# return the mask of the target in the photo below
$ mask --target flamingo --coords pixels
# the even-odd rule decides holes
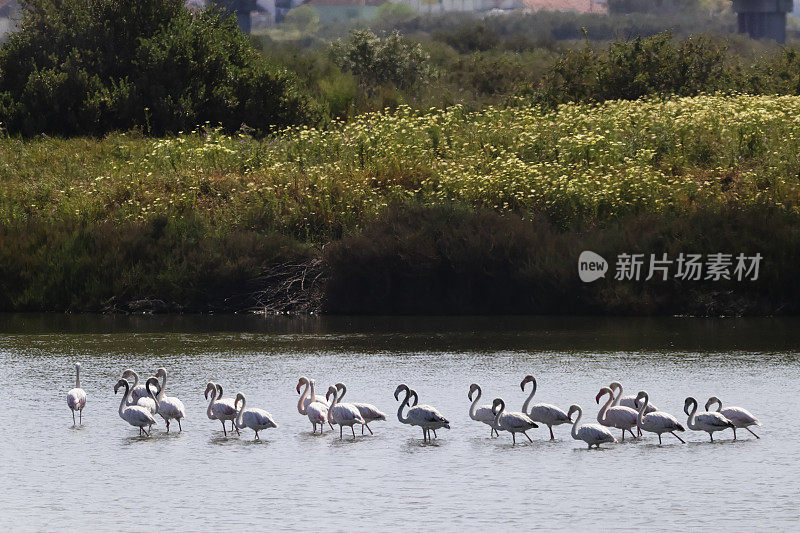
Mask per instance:
[[[503,430],[512,433],[512,445],[515,445],[515,433],[520,432],[526,436],[530,442],[533,442],[526,432],[531,429],[539,427],[529,416],[521,412],[514,412],[504,413],[505,409],[505,404],[502,399],[496,398],[493,402],[492,407],[492,411],[495,415],[493,423],[493,427],[496,431]]]
[[[349,404],[356,407],[365,421],[366,422],[362,427],[362,435],[364,435],[364,427],[371,433],[369,434],[374,435],[368,424],[374,421],[386,421],[386,414],[378,410],[377,407],[371,404],[363,403],[356,403],[354,402]],[[340,382],[335,385],[340,394],[337,401],[341,402],[345,395],[347,390],[345,385]]]
[[[396,389],[394,395],[398,401],[400,392],[405,391],[406,395],[404,399],[401,403],[397,413],[398,420],[402,423],[421,427],[423,431],[423,442],[430,442],[430,431],[434,430],[434,437],[436,436],[435,429],[444,428],[450,429],[449,421],[442,416],[435,408],[427,405],[416,405],[418,400],[417,393],[404,384],[400,384]],[[402,415],[403,408],[408,405],[411,396],[415,396],[415,404],[407,412],[405,418]]]
[[[318,401],[311,401],[310,398],[306,398],[311,382],[304,376],[299,379],[296,389],[299,394],[301,385],[306,385],[299,399],[297,409],[300,414],[308,417],[313,427],[313,433],[315,433],[317,424],[320,424],[320,432],[322,433],[328,417],[328,407],[327,402]]]
[[[115,395],[121,387],[125,387],[125,392],[120,403],[119,410],[119,416],[131,425],[139,428],[140,435],[144,432],[145,435],[150,436],[147,430],[144,429],[144,426],[151,426],[157,424],[156,420],[148,410],[138,405],[131,406],[126,404],[130,401],[131,390],[128,381],[124,379],[120,379],[114,387]]]
[[[73,426],[75,425],[75,417],[74,415],[75,411],[79,411],[79,424],[82,424],[82,411],[85,406],[87,397],[85,391],[81,388],[80,377],[80,370],[82,366],[80,362],[75,364],[76,378],[76,386],[68,391],[66,399],[68,407],[72,410]]]
[[[659,444],[662,444],[662,433],[670,433],[678,439],[681,443],[685,444],[685,441],[674,432],[677,431],[685,432],[685,428],[679,423],[675,417],[662,411],[655,411],[645,415],[649,401],[649,395],[644,391],[640,391],[636,397],[637,402],[643,401],[640,405],[637,420],[637,425],[641,430],[650,432],[657,433],[659,438]]]
[[[587,443],[589,448],[593,446],[599,448],[601,443],[615,443],[617,442],[611,432],[604,427],[597,424],[585,424],[579,427],[578,425],[582,416],[582,408],[578,405],[574,404],[569,407],[568,416],[571,416],[575,412],[579,413],[574,421],[571,433],[572,438],[576,440],[582,440]]]
[[[260,430],[279,427],[274,421],[270,413],[262,409],[246,409],[246,398],[242,393],[238,393],[234,403],[235,407],[241,400],[242,406],[238,413],[236,421],[236,427],[242,429],[247,427],[255,431],[255,440],[260,440],[258,433]]]
[[[614,399],[614,395],[613,390],[607,387],[601,388],[596,397],[596,401],[599,405],[600,399],[603,395],[608,394],[609,398],[598,413],[597,419],[600,424],[607,427],[613,427],[622,430],[622,441],[624,441],[625,430],[629,431],[632,437],[636,438],[631,428],[636,427],[637,423],[637,411],[631,408],[623,406],[618,406],[612,407],[611,404]]]
[[[622,396],[623,392],[623,388],[620,382],[614,381],[609,386],[615,394],[615,399],[611,406],[612,407],[622,406],[632,408],[638,412],[639,407],[636,403],[636,397],[632,395]],[[658,410],[656,406],[649,403],[645,415]]]
[[[470,387],[468,395],[468,399],[472,401],[469,412],[470,418],[490,426],[490,439],[496,434],[500,436],[494,426],[496,416],[492,412],[492,405],[486,404],[478,407],[477,404],[481,397],[482,393],[481,387],[477,384],[473,383]],[[473,401],[472,395],[477,392],[477,394]]]
[[[550,433],[550,440],[554,440],[554,436],[552,426],[572,422],[569,415],[559,408],[553,405],[549,404],[540,403],[530,406],[530,411],[528,411],[529,405],[535,395],[537,388],[537,383],[533,375],[527,374],[520,385],[524,392],[525,386],[528,382],[532,382],[532,390],[522,407],[522,411],[526,414],[535,422],[547,425]]]
[[[167,374],[165,369],[162,367],[156,371],[156,377],[162,379],[158,396],[158,413],[165,421],[167,432],[169,432],[170,426],[170,419],[176,419],[179,425],[179,432],[182,432],[181,419],[186,417],[186,413],[184,405],[182,401],[176,397],[165,395],[167,379]]]
[[[710,437],[710,441],[713,442],[713,432],[731,428],[735,429],[735,425],[722,414],[715,412],[705,412],[697,413],[698,403],[696,399],[692,397],[687,397],[685,401],[684,410],[688,417],[687,425],[691,430],[707,432]]]
[[[762,426],[761,422],[753,415],[745,409],[740,407],[728,407],[722,410],[722,401],[718,398],[712,395],[705,404],[705,408],[708,412],[709,406],[714,403],[718,404],[716,412],[720,413],[733,423],[734,440],[736,440],[736,429],[741,427],[745,429],[758,439],[761,438],[748,428],[752,425]]]
[[[122,379],[134,378],[134,383],[131,389],[131,396],[129,400],[129,405],[137,405],[139,400],[142,398],[147,398],[148,394],[144,385],[140,385],[138,373],[131,369],[123,370]]]
[[[147,409],[154,417],[158,412],[158,402],[157,397],[160,392],[160,387],[157,378],[151,377],[146,380],[145,387],[148,393],[148,397],[144,398],[140,398],[136,405]],[[156,393],[152,393],[151,387],[155,387]],[[151,425],[148,429],[152,431]]]
[[[223,398],[223,389],[220,383],[215,383],[218,393],[217,401],[224,404],[228,405],[235,411],[236,409],[234,405],[234,399],[230,398]],[[234,421],[232,418],[231,423],[231,430],[234,431]]]
[[[363,425],[367,423],[357,408],[352,404],[338,402],[338,392],[336,386],[330,386],[326,395],[326,400],[330,399],[331,396],[334,397],[328,410],[328,424],[337,423],[340,427],[340,440],[343,440],[343,427],[347,425],[351,427],[354,442],[356,438],[353,425],[357,423]]]
[[[232,421],[236,418],[237,412],[236,408],[232,402],[228,402],[218,401],[218,397],[221,393],[221,387],[213,382],[209,382],[205,391],[206,400],[211,395],[211,399],[207,409],[207,416],[211,419],[217,419],[222,423],[224,435],[227,436],[227,432],[225,426],[225,421],[230,420]],[[232,428],[239,434],[238,428]]]

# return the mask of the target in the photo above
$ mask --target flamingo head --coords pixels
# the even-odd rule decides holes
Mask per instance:
[[[77,372],[78,371],[82,368],[82,364],[79,362],[75,364],[75,368]]]
[[[409,387],[408,386],[404,384],[399,384],[401,385],[398,385],[394,393],[395,400],[399,400],[399,396],[402,391],[409,391]]]
[[[337,395],[337,390],[335,386],[329,386],[328,390],[326,394],[326,400],[329,400],[331,395],[335,399]]]
[[[521,389],[524,391],[526,383],[532,382],[534,383],[534,387],[536,387],[536,381],[534,377],[530,374],[527,374],[523,379],[520,384]]]
[[[505,405],[504,401],[500,398],[495,398],[493,401],[492,408],[492,412],[495,416],[500,412],[505,409]]]
[[[469,393],[468,394],[468,399],[471,401],[473,399],[472,397],[475,392],[481,390],[479,385],[474,383],[470,385]]]
[[[574,405],[571,405],[568,411],[568,417],[571,422],[572,418],[572,415],[576,412],[581,412],[581,407],[576,404],[572,404]]]
[[[600,400],[601,397],[606,394],[610,394],[614,395],[611,389],[607,387],[602,387],[604,388],[601,388],[596,397],[596,403],[599,404]]]
[[[147,390],[150,391],[151,386],[152,387],[157,391],[153,394],[157,397],[161,390],[158,379],[155,377],[151,377],[149,378],[148,378],[145,384]]]
[[[234,404],[234,408],[238,410],[238,405],[240,401],[244,403],[245,402],[245,398],[243,394],[241,393],[237,393]]]
[[[132,369],[127,369],[123,371],[122,378],[125,379],[131,378],[135,378],[136,374]]]
[[[649,401],[649,397],[647,393],[648,392],[641,390],[637,395],[634,402],[637,408],[640,406],[640,401],[643,400]]]
[[[704,407],[706,411],[707,411],[711,410],[709,409],[712,404],[717,403],[721,406],[721,401],[715,396],[713,396],[709,398]]]
[[[697,408],[696,407],[698,403],[696,399],[692,397],[688,397],[685,399],[684,406],[684,411],[688,416],[690,411],[693,407]]]
[[[129,388],[129,383],[124,379],[120,379],[114,386],[114,392],[116,395],[120,387],[125,387],[127,391],[128,386]]]
[[[163,367],[159,367],[155,375],[158,378],[166,378],[166,369]]]
[[[212,382],[208,382],[204,395],[207,400],[210,394],[215,394],[216,392],[216,387],[214,383]]]

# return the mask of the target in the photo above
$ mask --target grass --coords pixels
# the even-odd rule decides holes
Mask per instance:
[[[130,133],[110,135],[102,139],[0,138],[0,242],[3,297],[0,306],[6,309],[95,309],[109,298],[168,297],[194,309],[210,293],[217,299],[259,275],[269,264],[318,254],[322,244],[345,239],[329,263],[353,268],[342,249],[357,257],[352,241],[362,235],[414,235],[414,229],[391,232],[375,230],[391,223],[391,206],[436,209],[457,205],[466,221],[461,236],[470,234],[472,212],[509,217],[549,227],[544,237],[528,236],[514,242],[550,242],[548,235],[593,235],[613,251],[619,246],[707,248],[714,244],[735,246],[736,232],[715,239],[712,228],[729,220],[748,229],[749,249],[762,238],[778,254],[786,250],[777,266],[792,267],[800,195],[800,96],[706,96],[662,100],[614,101],[599,105],[569,104],[552,111],[522,106],[466,112],[460,107],[421,113],[409,109],[366,115],[328,129],[294,128],[261,140],[242,135],[228,136],[211,127],[159,140]],[[619,289],[589,298],[595,310],[623,309],[628,300],[645,297]],[[642,302],[644,312],[681,311],[650,293]],[[512,224],[482,240],[489,251],[505,235],[527,234]],[[511,310],[545,312],[548,306],[521,303]],[[701,218],[697,232],[674,221]],[[536,287],[547,275],[521,275]],[[459,307],[459,298],[449,298],[441,313]],[[443,262],[469,261],[463,252],[454,259],[445,252]],[[509,251],[512,262],[529,261],[523,253]],[[334,308],[357,312],[359,307],[339,302]],[[200,296],[187,297],[185,287],[200,287]],[[421,312],[417,307],[397,306],[397,312]],[[640,233],[620,230],[633,220]],[[396,246],[374,256],[403,252]],[[567,259],[557,268],[567,276]],[[761,311],[780,305],[774,298]]]

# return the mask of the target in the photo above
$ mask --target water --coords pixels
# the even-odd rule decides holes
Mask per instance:
[[[0,486],[0,520],[15,530],[116,529],[124,525],[174,530],[267,528],[282,530],[454,529],[572,529],[593,527],[727,530],[792,529],[800,517],[796,501],[800,488],[797,435],[800,321],[776,319],[740,320],[550,318],[394,318],[126,317],[0,315],[0,382],[2,386]],[[586,422],[598,413],[594,398],[600,387],[618,378],[631,394],[644,387],[657,405],[685,422],[683,399],[692,394],[703,404],[710,394],[749,409],[764,423],[757,440],[742,429],[735,443],[729,430],[710,444],[705,433],[685,432],[686,446],[667,434],[661,447],[654,435],[594,451],[570,438],[568,425],[555,428],[556,442],[548,442],[546,428],[532,430],[532,445],[521,436],[514,448],[508,433],[490,440],[488,427],[468,419],[467,391],[473,380],[484,388],[483,404],[500,395],[517,411],[525,398],[518,385],[525,373],[535,373],[540,386],[536,399],[568,408],[572,402],[584,406]],[[164,433],[163,421],[148,440],[118,417],[113,386],[125,367],[152,374],[159,365],[169,370],[168,392],[183,399],[189,414],[182,433]],[[376,435],[339,441],[338,431],[313,436],[307,419],[297,414],[295,386],[300,374],[315,378],[323,394],[325,385],[344,380],[350,400],[372,402],[389,415],[388,421],[371,424]],[[229,397],[239,390],[247,395],[248,406],[268,409],[281,427],[261,432],[263,442],[254,443],[251,430],[225,439],[219,422],[206,419],[203,392],[208,380],[221,381]],[[453,424],[431,445],[423,445],[421,430],[398,423],[393,392],[401,380],[419,391],[420,402],[436,406]],[[74,428],[64,395],[74,384],[73,361],[83,362],[83,386],[89,396],[82,427]]]

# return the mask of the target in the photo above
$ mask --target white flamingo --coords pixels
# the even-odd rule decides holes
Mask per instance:
[[[217,390],[217,397],[216,402],[229,406],[234,411],[236,411],[233,398],[223,398],[223,388],[221,384],[215,382],[215,386]],[[235,428],[234,426],[235,420],[231,418],[231,429],[233,432]]]
[[[309,420],[312,424],[314,434],[318,423],[320,426],[320,432],[323,433],[324,425],[327,421],[328,415],[328,404],[320,401],[311,401],[311,399],[306,397],[309,391],[311,382],[304,376],[299,379],[296,389],[300,396],[297,407],[298,411],[301,415],[308,416]],[[305,384],[305,388],[301,394],[300,387]]]
[[[75,417],[74,415],[75,411],[79,411],[79,424],[82,424],[82,411],[85,406],[87,397],[85,391],[81,388],[80,377],[81,363],[75,363],[76,381],[75,387],[68,391],[66,399],[68,407],[72,410],[73,426],[75,425]]]
[[[520,412],[514,412],[504,413],[505,409],[505,404],[502,399],[496,398],[493,402],[492,407],[492,411],[495,415],[493,423],[493,428],[498,432],[498,436],[500,430],[506,431],[512,433],[512,444],[515,445],[515,434],[519,432],[525,435],[531,443],[534,441],[527,435],[527,431],[534,428],[538,428],[538,426],[527,414]]]
[[[554,441],[554,436],[552,426],[559,425],[572,422],[569,415],[556,406],[550,404],[540,403],[531,406],[530,404],[537,390],[537,383],[533,375],[527,374],[520,384],[523,392],[528,381],[532,383],[532,390],[522,406],[522,411],[527,414],[535,422],[543,424],[548,427],[550,434],[550,439]]]
[[[139,428],[139,435],[143,433],[148,436],[151,436],[144,427],[157,424],[156,420],[148,410],[137,405],[131,406],[126,404],[130,401],[131,390],[128,381],[124,379],[120,379],[114,387],[115,394],[118,392],[119,388],[124,387],[125,391],[119,406],[119,416],[131,425]]]
[[[604,427],[597,424],[585,424],[579,427],[580,420],[582,416],[582,408],[578,405],[574,404],[569,407],[568,416],[571,416],[575,412],[579,413],[574,421],[571,433],[572,438],[576,440],[582,440],[587,443],[589,448],[593,446],[599,448],[601,443],[616,443],[616,440],[609,430]]]
[[[182,401],[176,397],[172,396],[166,396],[165,391],[166,391],[167,375],[166,370],[162,367],[157,370],[156,377],[161,378],[160,389],[158,395],[158,413],[165,421],[167,432],[170,432],[170,419],[176,419],[179,425],[179,432],[182,432],[181,419],[186,418],[186,412],[185,407]]]
[[[677,431],[685,432],[685,429],[678,421],[675,417],[662,411],[655,411],[645,415],[649,401],[649,395],[644,391],[640,391],[636,397],[636,401],[640,403],[639,412],[637,418],[637,425],[641,430],[659,434],[658,435],[660,445],[662,442],[662,433],[670,433],[678,439],[681,443],[685,444],[685,441],[674,432]]]
[[[722,414],[715,412],[705,412],[697,413],[698,403],[696,399],[692,397],[687,397],[685,401],[684,410],[688,417],[687,424],[688,428],[695,431],[704,431],[708,433],[710,437],[710,441],[713,442],[713,432],[731,428],[735,429],[735,425]]]
[[[157,378],[151,377],[146,380],[145,385],[145,389],[148,393],[148,397],[144,398],[140,398],[136,405],[137,405],[146,409],[154,416],[158,413],[158,402],[157,398],[160,391],[160,387]],[[151,387],[155,388],[156,392],[154,394]],[[152,431],[151,425],[148,429]]]
[[[469,412],[470,418],[476,421],[482,422],[490,427],[490,438],[496,434],[500,436],[494,426],[496,417],[492,412],[492,405],[486,404],[479,407],[477,405],[482,395],[481,387],[477,384],[473,383],[470,387],[468,395],[468,399],[472,401]],[[473,400],[473,396],[476,392],[477,394]]]
[[[225,421],[229,420],[233,422],[237,415],[237,411],[233,403],[221,402],[217,400],[221,387],[213,382],[209,382],[205,391],[205,395],[206,399],[211,396],[210,402],[207,409],[207,415],[209,419],[215,420],[219,420],[222,424],[224,435],[227,436],[227,432],[225,426]],[[234,424],[234,428],[239,433]]]
[[[434,437],[436,436],[435,429],[444,428],[450,429],[449,421],[445,418],[433,407],[426,405],[416,405],[418,399],[417,393],[404,384],[400,384],[396,389],[394,395],[398,401],[400,392],[405,391],[406,395],[404,399],[401,403],[397,413],[398,420],[402,423],[421,427],[423,431],[423,442],[430,442],[430,431],[434,430]],[[415,398],[415,405],[409,409],[404,418],[402,413],[405,406],[409,405],[409,401],[412,396]]]
[[[129,400],[129,405],[138,405],[138,401],[142,398],[147,398],[148,394],[145,386],[140,384],[139,376],[138,373],[131,369],[127,369],[123,371],[122,378],[126,380],[130,378],[134,379],[134,383],[131,389],[131,394]]]
[[[751,413],[747,410],[743,408],[734,406],[722,409],[722,401],[718,398],[712,395],[705,404],[705,408],[708,412],[710,405],[717,403],[718,405],[716,411],[724,416],[734,424],[733,430],[734,434],[734,440],[736,440],[736,429],[741,427],[745,429],[758,439],[761,438],[748,428],[753,425],[762,426],[761,422]]]
[[[246,409],[246,398],[242,393],[238,393],[234,403],[235,407],[241,401],[242,405],[236,420],[236,427],[242,429],[246,427],[255,431],[255,440],[260,440],[258,433],[261,430],[272,428],[277,428],[278,426],[274,421],[270,413],[262,409]]]
[[[349,404],[356,407],[366,423],[362,427],[362,435],[364,435],[365,426],[372,436],[374,434],[368,424],[375,421],[386,421],[386,414],[378,410],[378,408],[372,404],[357,402],[349,402]],[[337,401],[341,402],[347,391],[346,386],[340,382],[335,385],[339,393]]]
[[[330,424],[337,423],[340,427],[340,440],[343,440],[343,426],[350,426],[352,433],[354,442],[356,438],[353,426],[357,423],[363,425],[367,423],[357,408],[352,404],[338,402],[338,392],[335,386],[330,386],[326,395],[326,399],[330,399],[332,395],[331,404],[328,409],[328,421]]]
[[[638,412],[639,407],[636,403],[636,397],[633,395],[622,396],[623,392],[623,388],[620,382],[615,381],[610,384],[610,387],[616,396],[611,406],[612,407],[620,406],[632,408]],[[645,415],[646,414],[657,411],[657,407],[652,404],[648,404]]]
[[[608,394],[609,398],[598,413],[597,419],[600,424],[607,427],[613,427],[622,430],[622,441],[624,441],[626,429],[634,439],[636,437],[631,429],[637,426],[637,411],[631,408],[623,406],[610,406],[615,397],[612,389],[606,387],[601,388],[596,397],[596,401],[599,405],[600,400],[603,395]]]

